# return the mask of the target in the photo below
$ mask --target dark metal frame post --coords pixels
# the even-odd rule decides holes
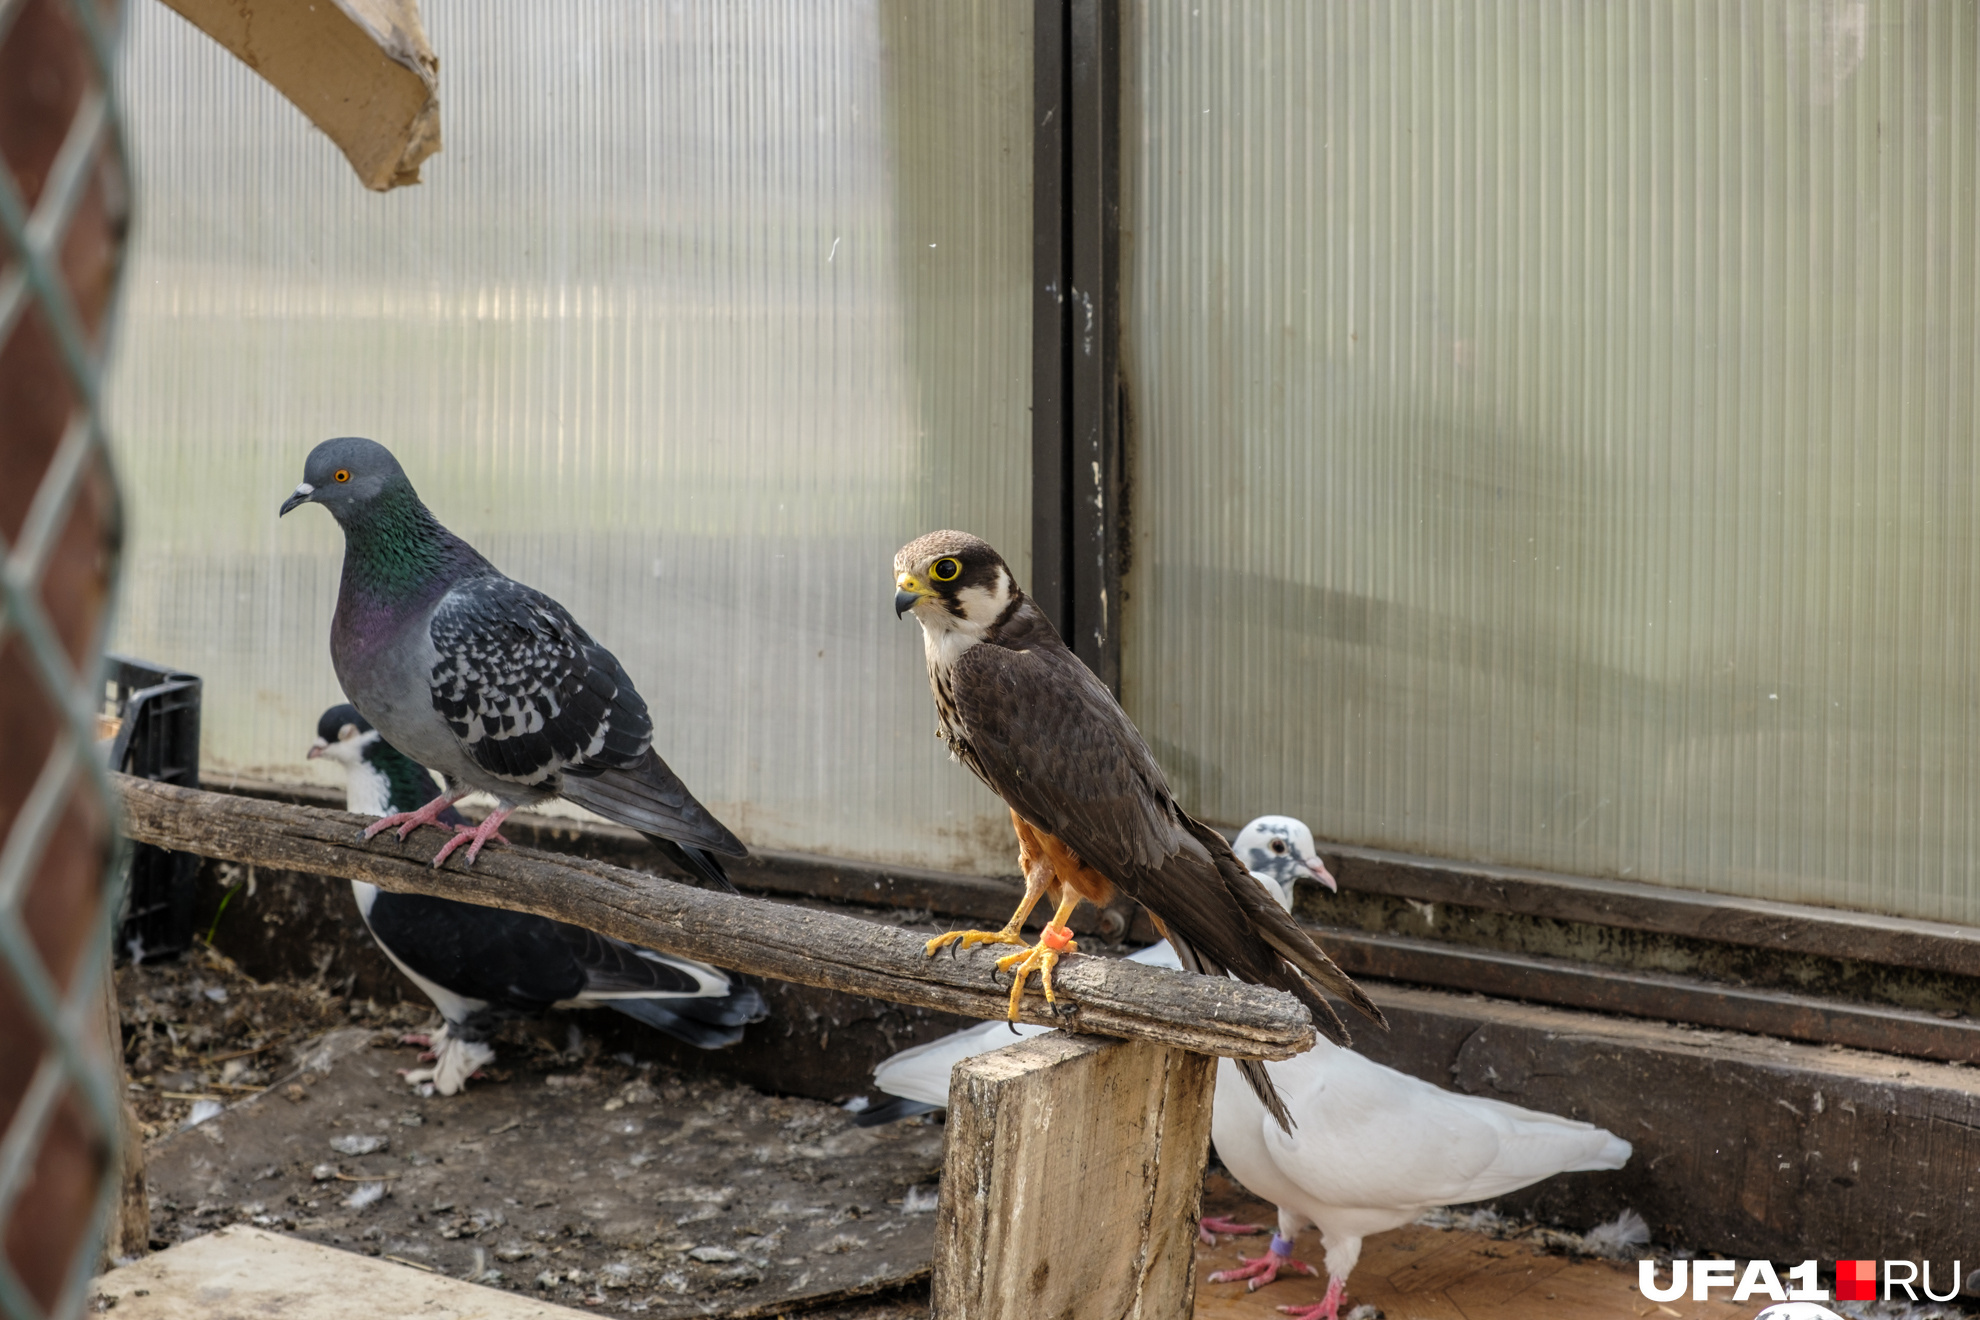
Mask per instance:
[[[1067,313],[1071,239],[1068,208],[1067,139],[1070,20],[1068,0],[1034,0],[1034,235],[1032,351],[1032,561],[1030,595],[1066,638],[1073,636],[1067,591],[1071,579],[1069,505],[1071,411],[1069,327]]]
[[[1120,388],[1118,303],[1120,24],[1118,0],[1037,0],[1035,11],[1033,593],[1075,652],[1117,693],[1120,679],[1120,617],[1124,474]]]

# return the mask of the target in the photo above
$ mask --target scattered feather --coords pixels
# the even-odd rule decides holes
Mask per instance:
[[[1625,1208],[1615,1219],[1592,1228],[1583,1239],[1588,1253],[1617,1260],[1630,1260],[1641,1256],[1650,1241],[1650,1231],[1642,1216],[1632,1209]]]
[[[342,1202],[348,1209],[361,1210],[381,1200],[387,1191],[384,1181],[362,1183]]]

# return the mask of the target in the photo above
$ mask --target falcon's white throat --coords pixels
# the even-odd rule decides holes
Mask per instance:
[[[963,653],[983,639],[1009,606],[1014,584],[1007,570],[1000,566],[992,588],[964,587],[954,594],[959,613],[934,597],[925,597],[916,603],[913,613],[923,632],[926,657],[931,668],[944,675]]]

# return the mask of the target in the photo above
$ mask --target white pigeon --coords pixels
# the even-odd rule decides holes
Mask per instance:
[[[1304,1227],[1320,1228],[1329,1278],[1327,1296],[1315,1306],[1278,1308],[1300,1320],[1338,1320],[1346,1286],[1366,1236],[1410,1223],[1432,1208],[1498,1197],[1558,1173],[1620,1168],[1632,1154],[1631,1144],[1595,1126],[1480,1097],[1455,1093],[1389,1068],[1321,1039],[1306,1055],[1266,1065],[1297,1124],[1289,1134],[1273,1122],[1230,1060],[1219,1060],[1212,1134],[1218,1157],[1245,1189],[1279,1207],[1279,1227],[1266,1254],[1209,1277],[1213,1283],[1245,1280],[1253,1290],[1288,1272],[1317,1275],[1318,1271],[1293,1257],[1293,1242]],[[869,1122],[945,1105],[949,1071],[961,1059],[1011,1043],[1010,1027],[994,1021],[894,1055],[874,1071],[877,1088],[909,1102],[870,1110],[860,1118]],[[1290,909],[1293,880],[1303,873],[1335,887],[1314,853],[1310,831],[1291,817],[1262,817],[1242,831],[1234,849],[1281,903]],[[1131,956],[1137,961],[1176,968],[1174,954],[1162,943]],[[1200,1232],[1256,1233],[1258,1227],[1205,1218]],[[1049,1028],[1019,1026],[1018,1035],[1036,1035]]]

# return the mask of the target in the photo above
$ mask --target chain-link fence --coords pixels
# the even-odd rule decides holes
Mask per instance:
[[[35,1320],[80,1313],[119,1186],[123,1107],[102,1005],[116,905],[110,788],[93,746],[99,665],[117,557],[119,512],[103,431],[99,386],[128,216],[128,171],[114,82],[113,49],[124,13],[118,0],[0,0],[0,306],[0,1227],[0,1317]]]

